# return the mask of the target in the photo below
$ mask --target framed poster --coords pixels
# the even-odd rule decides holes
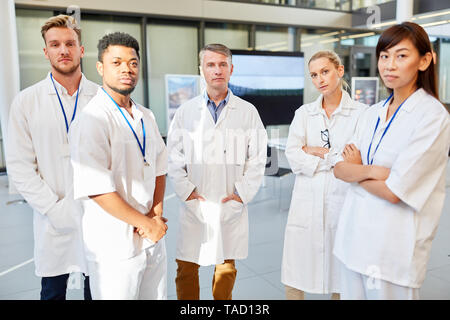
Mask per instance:
[[[166,74],[165,77],[166,99],[167,117],[167,128],[169,128],[171,122],[178,107],[183,103],[191,99],[200,94],[201,90],[200,85],[200,75],[188,75]]]
[[[379,81],[379,77],[352,77],[352,99],[359,102],[366,104],[370,106],[378,102]]]

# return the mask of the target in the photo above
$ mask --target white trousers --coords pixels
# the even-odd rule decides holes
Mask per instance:
[[[343,264],[341,264],[341,273],[340,277],[341,293],[341,299],[344,300],[419,300],[419,289],[401,286],[392,283],[384,280],[376,279],[370,277],[353,271],[349,269]]]
[[[88,268],[91,293],[93,300],[167,300],[167,259],[164,239],[161,239],[157,244],[144,250],[138,255],[130,259],[119,261],[110,261],[88,262]]]

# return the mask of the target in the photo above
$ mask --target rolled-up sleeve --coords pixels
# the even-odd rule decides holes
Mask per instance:
[[[86,111],[72,124],[70,132],[71,160],[73,166],[74,178],[74,198],[79,199],[91,196],[114,192],[116,189],[113,176],[111,169],[111,146],[108,128],[107,119],[97,114]]]

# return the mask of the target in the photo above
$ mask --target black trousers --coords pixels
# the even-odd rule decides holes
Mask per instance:
[[[41,289],[40,300],[66,300],[67,282],[68,284],[69,274],[63,274],[63,275],[52,277],[43,277],[41,281]],[[92,300],[89,283],[89,277],[84,276],[84,300]]]

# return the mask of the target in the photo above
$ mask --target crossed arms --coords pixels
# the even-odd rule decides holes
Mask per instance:
[[[400,200],[387,186],[385,182],[390,173],[390,169],[381,166],[373,165],[363,165],[360,152],[354,144],[350,144],[345,147],[342,155],[345,160],[337,163],[334,168],[334,173],[335,177],[348,183],[356,182],[368,192],[388,201],[394,204],[398,203]]]

